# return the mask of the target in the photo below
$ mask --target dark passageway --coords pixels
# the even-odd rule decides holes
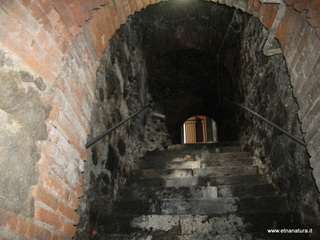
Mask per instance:
[[[293,95],[285,60],[281,54],[269,57],[265,56],[262,52],[268,33],[257,19],[232,8],[206,2],[195,2],[183,3],[178,0],[154,5],[132,16],[128,22],[117,31],[102,59],[98,72],[98,101],[93,111],[92,136],[97,135],[100,129],[111,127],[111,122],[124,120],[127,110],[138,110],[140,106],[149,101],[155,102],[159,113],[166,118],[159,118],[153,115],[142,116],[125,126],[109,137],[101,144],[94,147],[92,158],[94,166],[88,161],[87,193],[91,197],[85,198],[87,215],[81,213],[83,219],[81,223],[86,228],[83,233],[79,232],[79,237],[103,224],[105,217],[99,217],[113,208],[113,201],[129,173],[129,164],[135,164],[140,155],[136,150],[139,145],[139,151],[167,148],[171,143],[181,143],[181,126],[188,117],[195,115],[205,115],[211,117],[217,124],[219,142],[240,141],[241,148],[253,154],[254,162],[261,174],[266,174],[267,178],[275,184],[280,194],[287,194],[290,207],[300,213],[306,224],[314,224],[318,218],[317,204],[313,195],[316,191],[307,161],[305,149],[270,127],[237,108],[233,103],[240,102],[249,106],[284,128],[301,137],[300,124],[297,118],[298,105]],[[304,208],[313,201],[311,213]],[[274,40],[275,47],[279,44]]]
[[[264,228],[271,227],[277,229],[283,226],[312,229],[311,239],[320,239],[319,191],[320,187],[320,82],[320,35],[319,0],[127,0],[68,0],[50,1],[2,0],[0,6],[0,239],[20,240],[75,239],[105,239],[110,230],[130,232],[129,240],[167,240],[167,232],[176,236],[168,239],[188,240],[197,238],[191,233],[204,227],[203,238],[216,239],[265,238]],[[184,137],[183,123],[188,119],[195,116],[196,121],[211,119],[217,129],[217,143],[180,145]],[[237,106],[233,102],[243,104],[297,137],[305,144],[301,145]],[[153,105],[86,150],[87,142],[149,104]],[[146,213],[149,206],[153,215],[168,214],[159,218],[134,216],[138,221],[127,221],[129,214]],[[194,125],[202,134],[195,134],[197,141],[204,142],[205,132],[203,123]],[[156,221],[170,222],[172,228],[158,224],[146,226],[149,218]],[[260,209],[269,213],[262,217]],[[201,198],[201,207],[194,198]],[[209,136],[209,142],[214,141],[214,136]],[[125,220],[125,224],[119,224],[119,219]],[[145,229],[137,233],[135,228]]]

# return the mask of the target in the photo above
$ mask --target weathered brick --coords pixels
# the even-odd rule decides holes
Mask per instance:
[[[320,27],[320,17],[319,10],[316,11],[311,9],[311,10],[308,11],[308,20],[309,24],[313,27],[318,28]]]
[[[46,239],[51,239],[52,233],[52,232],[42,227],[32,224],[31,224],[28,229],[28,235],[29,235],[31,239],[41,240]]]
[[[259,12],[259,18],[263,25],[268,29],[270,29],[273,23],[278,10],[278,6],[273,4],[263,4],[260,9]]]
[[[317,99],[320,95],[320,84],[317,77],[313,75],[312,77],[305,81],[301,81],[304,83],[299,85],[297,93],[297,96],[299,96],[299,102],[301,102],[300,110],[300,114],[301,116],[305,116],[306,115],[308,110],[308,106],[312,106],[313,104]]]
[[[17,224],[17,220],[16,216],[12,213],[10,213],[6,211],[5,210],[0,208],[0,227],[4,228],[10,231],[15,231]]]
[[[53,106],[50,112],[50,114],[48,118],[48,120],[49,120],[53,121],[57,119],[57,117],[59,109],[57,106]]]
[[[143,4],[143,8],[147,7],[149,4],[149,0],[142,0]]]
[[[69,5],[70,10],[72,13],[76,22],[77,22],[78,26],[83,26],[85,23],[87,19],[86,16],[87,15],[83,13],[83,9],[81,3],[77,0],[73,0]]]
[[[43,9],[41,8],[36,0],[20,0],[20,1],[27,9],[36,20],[39,20],[44,13]]]
[[[57,229],[59,229],[60,223],[60,219],[58,215],[38,206],[35,206],[35,214],[34,219],[41,222],[48,224],[56,228]],[[51,239],[51,236],[50,237]]]
[[[70,194],[69,193],[68,204],[70,204],[70,207],[75,210],[79,207],[80,203],[80,202],[77,196]]]
[[[132,14],[131,8],[128,0],[121,0],[122,2],[123,9],[126,17]]]
[[[69,236],[73,236],[71,237],[75,236],[77,228],[76,230],[76,227],[62,220],[61,221],[60,225],[61,224],[60,232],[61,231],[69,235]]]
[[[320,160],[320,150],[318,150],[316,154],[312,155],[310,159],[309,158],[310,163],[310,167],[314,169],[315,168],[319,168],[320,163],[319,158]],[[318,177],[320,177],[319,175]]]
[[[68,200],[69,194],[67,190],[59,183],[58,184],[57,180],[53,177],[47,172],[42,171],[40,172],[40,176],[39,178],[43,185],[43,187],[53,194],[55,196],[66,201]]]
[[[43,11],[44,12],[46,13],[53,7],[52,4],[53,1],[51,0],[46,0],[44,1],[37,1],[37,3],[41,8]]]
[[[279,40],[282,51],[284,51],[292,34],[292,31],[294,31],[296,24],[294,21],[296,14],[289,10],[290,11],[287,11],[279,24],[278,28],[276,32],[275,38],[277,38]]]
[[[52,240],[59,240],[59,235],[54,233],[53,232],[51,239]]]
[[[290,6],[291,5],[295,4],[298,0],[284,0],[285,3]]]
[[[59,22],[60,20],[60,16],[58,12],[57,12],[55,8],[51,8],[46,14],[52,25],[52,26],[56,26]]]
[[[81,5],[83,10],[82,9],[82,14],[85,14],[86,18],[86,20],[90,19],[92,15],[92,10],[93,10],[92,6],[92,2],[87,0],[78,0]]]
[[[320,55],[318,51],[317,54],[318,52],[317,57],[317,59],[314,63],[312,71],[313,71],[314,75],[319,76],[320,72]],[[312,64],[312,62],[309,63]],[[316,48],[315,51],[317,50]]]
[[[80,216],[75,211],[64,204],[60,202],[57,210],[57,214],[65,216],[67,218],[75,225],[79,223]]]
[[[137,7],[134,0],[130,0],[128,1],[132,12],[133,14],[137,9]]]
[[[314,136],[318,131],[320,124],[320,119],[315,119],[315,120],[312,124],[308,129],[308,130],[305,135],[305,140],[307,144]]]
[[[37,41],[42,45],[42,47],[55,59],[56,63],[57,61],[60,65],[63,58],[62,52],[56,46],[54,41],[52,37],[48,32],[43,29],[41,31],[40,30],[36,36]]]
[[[308,153],[312,156],[316,154],[319,150],[320,140],[320,132],[315,132],[315,133],[312,138],[308,141],[307,147]],[[319,125],[318,127],[320,127]]]
[[[113,20],[112,15],[110,9],[111,8],[106,7],[104,8],[106,23],[108,26],[107,31],[106,29],[107,34],[107,38],[108,40],[112,38],[110,37],[115,33],[116,29],[114,22],[114,18]]]
[[[313,120],[320,117],[320,98],[318,98],[313,105],[309,107],[309,109],[308,113],[304,116],[300,116],[302,120],[302,125],[301,127],[302,131],[306,132],[308,129],[309,128],[311,127]]]
[[[70,240],[75,238],[64,236],[66,235],[59,235],[59,240]]]
[[[69,80],[63,79],[58,79],[57,83],[62,92],[63,92],[68,99],[69,104],[68,105],[63,107],[63,108],[67,108],[75,113],[75,116],[83,127],[87,129],[88,121],[90,121],[89,116],[84,113],[82,109],[82,106],[85,100],[86,102],[88,99],[82,91],[84,90],[80,89],[79,83],[76,82],[72,79],[67,79]]]
[[[294,8],[299,12],[301,12],[305,10],[308,6],[310,4],[311,0],[299,0],[301,1],[297,1],[294,5]]]
[[[17,0],[12,0],[10,1],[5,1],[1,3],[1,8],[4,9],[7,14],[8,14],[12,17],[18,20],[30,34],[35,34],[39,31],[40,27],[39,23],[38,23],[24,6]]]
[[[320,44],[319,40],[316,35],[314,29],[313,29],[311,34],[309,35],[307,43],[305,48],[304,49],[304,53],[307,57],[307,58],[304,64],[303,62],[302,70],[304,74],[305,78],[308,78],[313,71],[314,74],[314,70],[315,68],[320,62],[316,61],[319,56]],[[320,73],[320,68],[319,71]]]
[[[35,186],[32,190],[33,196],[35,200],[40,202],[51,208],[52,210],[56,210],[58,208],[59,202],[54,196],[41,187],[39,186]]]
[[[253,12],[255,1],[256,0],[248,0],[248,3],[247,12],[250,14],[254,13]]]
[[[41,75],[44,79],[51,81],[55,78],[53,73],[47,70],[57,71],[57,67],[47,52],[34,40],[33,36],[29,34],[23,26],[14,19],[13,19],[7,15],[0,9],[0,19],[2,26],[2,31],[10,32],[10,34],[0,34],[0,39],[3,44],[10,50],[19,56],[26,64],[32,68]],[[31,51],[33,54],[29,55]],[[47,59],[48,57],[48,61],[43,61]]]
[[[38,166],[46,168],[51,169],[52,173],[53,173],[71,189],[79,196],[83,194],[81,189],[78,188],[81,183],[81,176],[79,170],[79,164],[73,160],[72,161],[71,155],[67,155],[59,149],[57,145],[53,143],[49,143],[45,145],[47,154],[42,153],[41,159],[38,161]]]
[[[305,19],[299,14],[297,14],[295,10],[291,7],[287,7],[286,12],[284,18],[290,18],[290,21],[292,25],[290,28],[290,24],[288,29],[291,29],[291,33],[289,35],[291,36],[286,45],[284,52],[286,56],[286,60],[288,64],[289,68],[289,70],[292,69],[295,64],[295,56],[297,45],[299,44],[300,38],[300,33],[303,29],[305,25],[304,26]]]
[[[137,6],[136,10],[139,11],[143,8],[143,4],[142,0],[135,0],[136,8]]]
[[[28,230],[29,226],[30,228],[30,223],[27,223],[24,219],[18,218],[17,217],[17,222],[15,232],[20,235],[29,237],[27,236]]]
[[[74,36],[78,35],[79,31],[78,24],[77,24],[75,19],[73,16],[71,9],[70,10],[68,3],[63,0],[59,0],[61,1],[54,1],[53,4],[54,8],[58,13],[62,20],[65,24],[73,36]]]
[[[123,7],[122,1],[120,0],[121,1],[117,0],[113,0],[116,12],[117,12],[117,14],[119,17],[120,24],[124,24],[126,22],[126,18],[125,13]]]
[[[73,37],[68,28],[62,20],[60,18],[60,20],[54,27],[60,35],[69,45],[73,39]]]

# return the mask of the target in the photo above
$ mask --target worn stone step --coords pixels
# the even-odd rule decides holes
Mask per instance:
[[[129,187],[125,187],[120,190],[119,195],[122,199],[189,199],[195,199],[202,198],[209,199],[218,197],[218,187],[212,186],[187,187],[170,187],[166,188],[160,187],[151,187],[144,186],[137,188]]]
[[[194,215],[119,215],[119,214],[100,217],[99,221],[105,223],[99,227],[103,228],[106,233],[116,233],[129,234],[134,233],[158,235],[183,235],[206,234],[213,236],[228,234],[245,233],[267,233],[267,229],[271,229],[276,222],[279,229],[293,229],[302,228],[298,224],[298,216],[291,212],[274,212],[260,212],[262,213],[247,214],[243,215],[229,214],[222,216]]]
[[[186,187],[170,187],[166,188],[162,187],[150,187],[144,186],[137,188],[129,187],[125,187],[120,189],[119,196],[123,199],[182,199],[213,198],[220,197],[224,198],[233,197],[265,196],[275,196],[274,189],[271,184],[257,184],[246,186],[242,185],[232,186],[221,186],[217,187],[213,186]]]
[[[172,162],[179,162],[187,160],[194,160],[203,159],[203,158],[207,160],[225,160],[236,159],[251,158],[251,154],[248,152],[230,152],[220,153],[204,151],[197,151],[199,152],[189,151],[190,152],[185,151],[181,152],[177,151],[173,152],[169,151],[159,151],[157,152],[152,154],[148,154],[144,157],[140,159],[141,161]]]
[[[258,174],[258,169],[254,166],[250,166],[244,165],[246,166],[222,166],[210,167],[198,169],[154,169],[134,170],[130,173],[132,177],[155,178],[168,178],[191,177],[218,177],[233,176],[253,174]]]
[[[209,234],[202,234],[180,235],[147,235],[143,236],[129,235],[113,234],[107,235],[104,237],[99,238],[98,240],[106,240],[104,239],[113,240],[240,240],[238,239],[245,240],[254,240],[252,239],[250,234],[244,234],[238,233],[240,234],[222,234],[217,236],[213,236]],[[261,240],[259,239],[253,239],[256,240]],[[260,239],[263,240],[265,239]]]
[[[265,211],[278,212],[286,208],[286,202],[284,199],[277,197],[249,197],[247,198],[227,198],[205,199],[185,199],[181,200],[177,199],[153,200],[119,200],[114,202],[114,212],[130,214],[150,214],[173,215],[196,214],[219,215],[230,213],[253,213]]]
[[[151,187],[184,187],[207,186],[212,186],[235,185],[249,185],[266,183],[266,181],[261,175],[255,174],[250,175],[231,176],[221,177],[197,177],[175,178],[148,178],[148,179],[141,177],[131,177],[127,179],[126,183],[126,187],[140,187],[144,186]]]
[[[103,228],[106,233],[123,233],[127,234],[140,232],[149,233],[155,235],[189,235],[197,233],[198,234],[210,234],[213,236],[218,234],[222,234],[238,232],[245,229],[245,225],[241,218],[233,214],[229,214],[229,215],[217,217],[218,216],[197,215],[193,216],[194,215],[142,215],[138,216],[120,215],[110,215],[100,219],[100,222],[104,222]]]
[[[176,144],[168,146],[167,150],[158,150],[152,151],[147,153],[148,156],[157,155],[161,152],[181,153],[191,153],[204,152],[215,153],[228,152],[240,152],[240,147],[239,142],[227,142],[223,143],[213,143],[185,144]]]
[[[226,198],[231,197],[240,197],[240,198],[256,196],[276,196],[275,190],[273,185],[268,183],[253,183],[253,185],[239,185],[219,186],[218,189],[218,197]]]
[[[312,239],[305,234],[303,236],[298,234],[278,234],[256,233],[239,233],[231,234],[220,234],[216,236],[213,236],[209,234],[202,234],[180,235],[148,235],[142,234],[142,236],[137,235],[133,234],[134,235],[124,234],[111,234],[104,236],[99,237],[94,239],[101,240],[156,240],[308,240]]]
[[[199,156],[201,157],[190,155],[182,155],[170,158],[165,156],[160,158],[158,155],[158,159],[143,159],[136,163],[135,169],[189,169],[210,167],[219,166],[233,166],[250,165],[254,164],[252,158],[248,156],[241,157],[237,157],[232,154],[229,156],[221,156],[214,154],[210,154],[207,156]]]

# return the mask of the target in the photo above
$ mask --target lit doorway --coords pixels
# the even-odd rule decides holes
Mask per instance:
[[[201,143],[216,142],[218,141],[217,136],[217,129],[215,121],[210,118],[206,116],[200,115],[196,115],[194,116],[189,118],[183,123],[182,130],[182,142],[183,144],[194,143]]]

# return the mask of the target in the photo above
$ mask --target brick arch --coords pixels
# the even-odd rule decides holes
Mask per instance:
[[[146,7],[160,1],[152,0],[71,0],[49,1],[15,0],[5,0],[0,3],[0,39],[2,47],[15,55],[28,67],[30,72],[42,78],[50,90],[45,97],[52,107],[46,123],[48,132],[48,140],[42,142],[41,158],[38,163],[40,170],[38,184],[32,188],[31,193],[38,204],[35,209],[34,221],[27,220],[0,208],[0,226],[14,234],[21,235],[31,239],[70,239],[75,235],[76,227],[79,217],[75,212],[79,204],[78,199],[82,194],[82,182],[81,169],[86,156],[85,144],[90,124],[90,110],[94,95],[95,83],[95,73],[104,49],[108,46],[108,41],[119,27],[126,22],[128,16]],[[300,108],[299,115],[310,155],[310,164],[313,169],[317,185],[320,186],[320,152],[318,148],[320,141],[320,135],[318,131],[320,124],[320,102],[319,95],[320,84],[318,78],[320,71],[319,43],[320,29],[319,12],[320,0],[285,0],[287,7],[286,13],[280,24],[276,37],[280,43],[286,59],[294,91]],[[211,1],[238,8],[259,18],[265,27],[270,28],[277,10],[277,4],[262,4],[256,0],[242,0],[238,1],[218,0]],[[53,154],[57,149],[60,154],[66,154],[65,158],[72,163],[70,172],[66,172],[64,176],[56,172],[51,173],[48,169],[60,157]],[[56,227],[56,231],[46,228],[47,224]],[[72,133],[69,126],[73,128]]]

